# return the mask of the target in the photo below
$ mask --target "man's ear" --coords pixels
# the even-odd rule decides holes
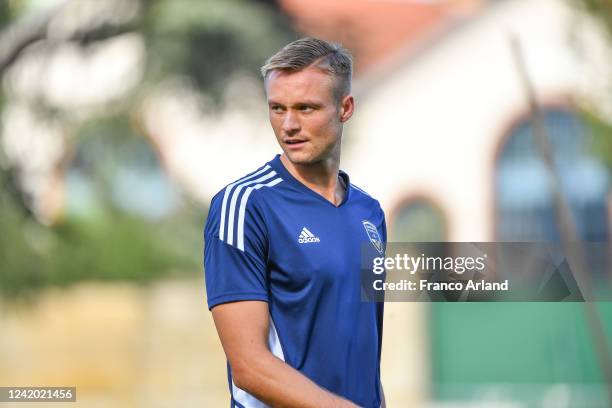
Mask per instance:
[[[352,115],[354,111],[354,100],[353,96],[349,94],[343,97],[340,103],[340,122],[344,123],[349,120]]]

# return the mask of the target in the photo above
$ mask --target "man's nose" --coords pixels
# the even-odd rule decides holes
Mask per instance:
[[[293,134],[300,130],[300,124],[296,114],[288,110],[284,116],[282,127],[283,131],[288,134]]]

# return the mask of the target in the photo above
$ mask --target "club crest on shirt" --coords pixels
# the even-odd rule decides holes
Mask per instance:
[[[363,220],[362,223],[371,242],[375,249],[381,254],[383,253],[383,244],[379,234],[375,225],[370,222],[366,220]]]

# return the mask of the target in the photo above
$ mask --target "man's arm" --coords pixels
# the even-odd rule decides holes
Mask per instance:
[[[240,301],[217,305],[212,308],[212,314],[222,345],[231,367],[233,380],[236,386],[248,392],[267,404],[276,407],[356,407],[356,405],[320,387],[305,376],[272,354],[268,347],[269,314],[267,302],[258,301]]]

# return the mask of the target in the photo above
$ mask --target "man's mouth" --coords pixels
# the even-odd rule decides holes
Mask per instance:
[[[285,139],[284,142],[288,147],[293,148],[297,148],[302,146],[308,141],[305,139]]]

